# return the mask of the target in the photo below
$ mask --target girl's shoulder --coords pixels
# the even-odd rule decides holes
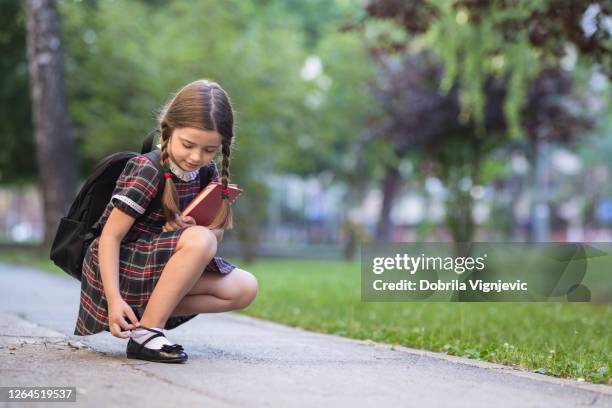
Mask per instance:
[[[139,190],[144,194],[148,196],[153,196],[157,193],[162,177],[161,170],[145,156],[140,154],[131,158],[127,161],[123,170],[116,182],[116,187],[120,189]]]
[[[132,163],[134,165],[141,166],[150,167],[157,170],[159,168],[150,160],[152,159],[147,158],[144,154],[138,153],[128,160],[128,163]]]
[[[161,172],[159,168],[148,158],[142,154],[138,154],[131,158],[127,161],[123,171],[123,175],[127,176],[136,177],[141,177],[151,181],[157,180],[161,178]]]
[[[161,171],[146,157],[142,155],[136,155],[128,160],[120,176],[117,180],[115,186],[111,199],[112,205],[121,209],[129,215],[137,218],[144,214],[151,202],[158,192],[161,175]]]

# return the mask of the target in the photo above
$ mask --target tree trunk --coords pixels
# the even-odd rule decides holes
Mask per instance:
[[[473,239],[475,227],[472,215],[473,203],[470,192],[468,191],[462,191],[459,186],[454,186],[449,192],[450,198],[448,202],[447,221],[454,242],[469,242]]]
[[[259,244],[261,237],[261,220],[265,215],[265,203],[269,202],[269,196],[258,183],[255,183],[244,186],[246,190],[253,192],[249,195],[244,197],[241,203],[233,208],[234,224],[234,229],[239,245],[239,249],[242,259],[245,264],[249,265],[255,262],[258,256]]]
[[[44,248],[50,246],[61,217],[65,216],[74,197],[78,181],[78,158],[72,130],[69,121],[66,98],[63,58],[60,36],[60,24],[55,2],[51,0],[25,0],[24,5],[27,27],[27,53],[28,59],[36,157],[42,194],[44,217]],[[32,152],[22,152],[27,155]]]
[[[548,172],[547,165],[549,150],[547,139],[541,136],[534,144],[534,154],[533,156],[535,172],[533,176],[533,182],[534,200],[531,213],[531,242],[548,242],[550,239],[550,211],[548,185]]]
[[[472,135],[472,139],[465,143],[463,151],[456,150],[459,154],[456,158],[460,160],[447,163],[447,171],[444,177],[448,190],[448,199],[446,205],[446,220],[455,245],[455,252],[457,256],[462,255],[463,246],[460,244],[470,242],[474,239],[476,228],[472,212],[474,201],[472,197],[471,191],[474,186],[478,185],[480,179],[481,163],[481,142],[477,136]],[[470,186],[462,186],[463,180],[470,180]]]
[[[390,213],[396,194],[399,189],[401,176],[400,178],[399,169],[395,166],[386,166],[385,176],[382,184],[383,190],[383,199],[376,233],[376,237],[379,242],[389,242],[391,239],[391,224]]]
[[[239,243],[240,247],[240,252],[242,256],[242,260],[245,264],[250,265],[256,261],[258,253],[258,244],[259,232],[256,225],[241,225],[241,228],[236,229]]]

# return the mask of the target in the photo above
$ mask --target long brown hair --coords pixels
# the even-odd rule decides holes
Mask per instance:
[[[163,107],[158,118],[160,126],[161,157],[160,162],[162,167],[169,168],[169,154],[167,148],[169,140],[176,128],[190,127],[208,131],[217,131],[221,137],[221,149],[222,157],[220,179],[223,189],[228,187],[230,176],[230,159],[231,149],[234,137],[234,113],[229,97],[219,84],[212,81],[201,79],[188,84],[175,94],[173,98]],[[174,183],[171,178],[167,178],[162,197],[163,210],[167,221],[174,220],[175,216],[180,213],[178,192]],[[223,199],[221,209],[213,221],[208,227],[212,229],[216,228],[231,229],[233,225],[231,208],[227,199]]]

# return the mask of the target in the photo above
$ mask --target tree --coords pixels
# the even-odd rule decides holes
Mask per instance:
[[[63,1],[60,8],[65,19],[63,32],[68,44],[69,89],[72,100],[70,108],[84,156],[86,173],[99,158],[116,151],[139,148],[142,138],[155,123],[155,116],[159,107],[178,89],[186,83],[199,78],[209,78],[218,82],[228,91],[236,111],[236,143],[231,159],[231,178],[248,192],[235,207],[236,234],[246,261],[254,260],[260,238],[261,226],[265,225],[267,188],[265,176],[277,168],[279,145],[295,143],[292,138],[302,121],[306,85],[298,75],[306,57],[303,47],[303,33],[295,29],[295,18],[273,1],[263,5],[256,1],[194,2],[182,0],[164,4],[145,2],[97,2],[84,7],[82,3]]]
[[[35,141],[36,141],[36,156],[39,172],[45,224],[44,247],[49,248],[61,216],[67,213],[76,189],[78,172],[77,153],[69,120],[66,101],[63,56],[58,15],[54,0],[26,0],[24,4],[27,24],[27,48]]]
[[[378,55],[379,80],[372,89],[378,104],[385,113],[377,123],[379,140],[390,146],[391,156],[385,162],[385,176],[382,183],[383,201],[377,229],[377,240],[389,241],[390,212],[396,193],[402,183],[399,170],[400,162],[410,156],[418,156],[421,163],[429,163],[428,172],[441,178],[448,187],[447,224],[455,241],[466,241],[472,239],[474,228],[471,213],[472,208],[471,187],[479,182],[481,165],[487,154],[500,145],[505,139],[503,131],[504,126],[500,103],[503,99],[503,89],[498,82],[491,81],[488,86],[488,93],[492,101],[487,107],[486,118],[487,138],[477,135],[473,121],[466,124],[459,121],[459,101],[456,88],[448,93],[440,92],[439,87],[443,72],[442,66],[430,52],[423,52],[418,54]],[[471,183],[465,186],[466,179]]]
[[[461,102],[462,116],[474,117],[478,125],[482,125],[485,100],[483,90],[490,76],[506,78],[509,85],[504,108],[511,137],[521,137],[520,114],[525,105],[528,90],[527,85],[538,75],[540,68],[557,65],[559,61],[567,52],[568,45],[589,62],[598,65],[612,79],[612,34],[605,22],[612,18],[612,3],[602,0],[509,0],[505,1],[483,0],[460,0],[451,2],[446,0],[370,0],[366,7],[367,15],[354,27],[362,27],[370,19],[390,21],[403,29],[407,37],[386,38],[382,46],[391,51],[416,47],[429,47],[440,57],[445,68],[445,73],[441,86],[447,91],[458,83]]]
[[[518,28],[531,21],[536,27],[543,24],[550,29],[546,33],[557,45],[569,40],[578,41],[575,30],[581,20],[581,14],[556,16],[551,8],[558,1],[540,2],[468,2],[379,0],[369,2],[366,8],[367,16],[351,27],[374,33],[371,50],[373,56],[397,53],[401,55],[423,49],[432,50],[444,70],[438,80],[426,75],[414,63],[411,69],[419,71],[411,85],[406,86],[406,79],[411,73],[400,69],[401,74],[393,76],[399,95],[427,93],[431,99],[406,96],[399,103],[411,104],[411,108],[400,107],[401,114],[391,111],[390,118],[395,118],[400,129],[394,130],[396,153],[401,159],[402,143],[397,143],[398,136],[410,140],[409,134],[427,135],[427,131],[406,126],[407,116],[414,119],[419,105],[429,106],[437,93],[446,94],[456,111],[454,124],[443,132],[424,136],[425,144],[413,143],[415,150],[421,150],[434,159],[438,171],[451,193],[447,204],[448,224],[456,240],[469,240],[473,233],[471,210],[470,186],[478,182],[479,169],[487,154],[503,144],[507,136],[518,137],[526,134],[533,141],[534,125],[541,136],[543,129],[558,130],[562,138],[572,137],[581,129],[588,128],[588,120],[584,120],[584,110],[575,113],[567,103],[576,107],[581,104],[571,93],[571,85],[564,74],[556,68],[560,59],[559,49]],[[583,50],[590,50],[592,59],[604,65],[609,63],[607,57],[598,55],[602,49],[607,49],[606,36],[597,25],[598,40]],[[546,109],[552,110],[573,125],[562,128],[550,123]],[[385,238],[390,204],[383,206],[378,232],[381,238]],[[445,123],[446,112],[437,106],[436,114],[418,122]],[[551,28],[566,25],[568,17],[572,19],[574,28],[559,32]],[[599,2],[583,2],[577,10],[585,10],[590,6],[597,6]],[[540,12],[551,13],[552,22],[545,22]],[[393,181],[396,169],[388,167],[389,180]],[[529,103],[536,96],[547,103]],[[433,88],[426,88],[432,81],[436,83]],[[390,191],[386,184],[382,191]]]
[[[440,92],[440,82],[443,76],[443,67],[430,51],[417,54],[377,55],[379,70],[378,80],[372,90],[377,104],[385,114],[380,116],[376,124],[376,140],[389,145],[390,153],[384,163],[385,176],[382,182],[383,200],[377,231],[377,239],[389,240],[390,212],[396,192],[402,184],[399,168],[400,162],[408,157],[418,157],[421,163],[429,163],[422,168],[427,170],[425,175],[435,175],[442,180],[447,188],[447,225],[455,242],[470,241],[473,237],[475,228],[472,216],[472,187],[491,180],[483,178],[482,168],[487,164],[492,153],[514,142],[508,136],[503,107],[508,85],[503,80],[491,77],[485,86],[485,95],[488,102],[484,114],[484,135],[479,134],[474,120],[463,123],[459,117],[460,105],[457,86],[448,93]],[[550,140],[566,143],[591,127],[591,119],[586,113],[585,101],[573,93],[571,78],[567,72],[557,69],[548,69],[542,71],[531,85],[526,107],[522,115],[523,121],[522,126],[532,143],[523,143],[523,148],[531,157],[541,135],[546,134]]]

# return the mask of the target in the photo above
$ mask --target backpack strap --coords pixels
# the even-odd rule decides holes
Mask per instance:
[[[151,150],[155,136],[160,132],[156,129],[154,129],[146,136],[143,142],[141,153],[152,162],[152,163],[161,173],[160,156],[160,149]],[[149,205],[142,217],[147,216],[156,208],[161,207],[161,200],[165,184],[165,177],[161,177],[158,188],[157,194]],[[200,190],[201,190],[208,185],[212,178],[212,170],[209,166],[205,166],[199,169],[200,183]]]
[[[141,149],[141,154],[144,154],[152,151],[153,144],[154,138],[160,134],[159,129],[155,129],[151,130],[147,135],[143,141],[143,143]]]

